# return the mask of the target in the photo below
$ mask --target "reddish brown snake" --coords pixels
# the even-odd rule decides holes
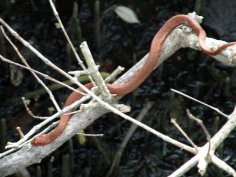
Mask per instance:
[[[129,80],[125,83],[119,84],[107,84],[108,89],[112,94],[116,94],[120,96],[126,95],[130,93],[140,86],[144,81],[151,73],[154,70],[160,55],[163,44],[167,37],[172,31],[173,29],[182,24],[189,26],[198,35],[200,46],[202,51],[210,55],[216,55],[226,48],[232,45],[236,44],[236,42],[232,42],[222,45],[218,49],[213,51],[206,47],[205,43],[206,33],[202,28],[195,20],[190,17],[186,15],[176,15],[168,20],[156,34],[153,39],[151,45],[149,55],[145,63],[141,69]],[[46,134],[41,135],[35,138],[31,142],[33,146],[41,146],[49,144],[62,134],[68,123],[70,119],[71,115],[62,115],[59,122],[58,126],[50,132]],[[72,92],[67,99],[64,106],[68,106],[78,100],[83,96],[76,92]],[[92,89],[92,84],[90,83],[85,85],[88,89]],[[79,87],[78,90],[83,91]]]

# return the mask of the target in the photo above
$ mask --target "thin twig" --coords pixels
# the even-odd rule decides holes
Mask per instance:
[[[82,75],[89,75],[89,72],[87,70],[83,70],[81,71],[70,71],[67,73],[75,76],[73,77],[77,77],[76,78]]]
[[[55,17],[56,17],[57,20],[60,25],[61,28],[64,35],[72,50],[74,55],[75,55],[75,57],[77,60],[79,64],[85,72],[87,70],[83,63],[83,62],[80,58],[74,47],[74,46],[71,41],[67,33],[61,20],[57,11],[53,2],[51,1],[53,0],[49,0],[49,2]],[[94,83],[94,82],[91,76],[88,75],[89,78],[92,83]]]
[[[114,157],[110,168],[106,176],[107,177],[111,176],[113,171],[115,167],[119,165],[121,157],[125,148],[133,134],[138,127],[136,124],[131,124],[131,125],[125,137],[120,145],[120,146],[116,153]],[[145,103],[143,108],[140,112],[136,119],[136,120],[140,121],[144,120],[143,119],[146,115],[153,105],[155,103],[151,102],[146,102],[148,103]]]
[[[49,96],[52,102],[57,110],[58,111],[60,111],[61,110],[54,97],[52,92],[51,91],[43,81],[31,70],[30,71],[31,73],[35,78],[38,82],[40,84],[41,84],[44,89],[45,89]],[[2,33],[9,43],[13,48],[19,57],[26,67],[31,68],[31,67],[26,60],[19,51],[18,49],[10,39],[5,32],[4,28],[1,25],[1,29]]]
[[[209,144],[209,148],[208,153],[208,155],[211,148],[211,144],[210,139],[211,141],[211,136],[207,129],[203,123],[201,119],[200,121],[200,119],[196,117],[192,114],[191,113],[188,108],[186,111],[189,118],[193,120],[198,124],[200,125],[200,126],[204,132],[206,136],[206,138]]]
[[[28,107],[26,99],[23,97],[22,96],[22,100],[26,110],[30,116],[31,115],[33,118],[44,120],[48,118],[48,117],[37,116],[33,114],[29,107]]]
[[[56,83],[65,87],[72,91],[76,92],[82,95],[88,95],[83,92],[79,91],[79,90],[72,87],[67,84],[64,83],[53,78],[52,77],[45,74],[34,69],[30,68],[27,67],[18,63],[12,61],[4,57],[0,54],[0,59],[5,62],[19,67],[23,69],[30,70],[28,71],[33,71],[33,72],[38,74],[39,75],[40,75],[46,79]]]
[[[21,127],[16,127],[17,130],[20,136],[20,138],[24,138],[24,133],[22,131]]]
[[[103,134],[91,134],[78,132],[77,134],[80,135],[82,135],[90,137],[101,137],[105,135]]]
[[[102,95],[102,96],[105,101],[109,101],[111,99],[111,95],[108,89],[107,88],[105,83],[98,70],[98,69],[97,65],[96,65],[91,53],[88,46],[86,41],[84,41],[80,46],[82,53],[86,62],[88,66],[88,69],[87,69],[89,73],[95,82],[98,87],[99,90]]]
[[[17,149],[21,148],[23,145],[31,141],[36,137],[38,137],[40,135],[44,134],[53,128],[57,125],[59,121],[55,121],[57,122],[54,122],[47,127],[39,133],[29,139],[23,143],[17,146],[15,146],[15,142],[11,143],[13,142],[8,142],[6,146],[5,147],[6,149],[10,149],[9,152],[11,149],[9,148]],[[24,139],[25,139],[25,135],[21,138]],[[1,157],[2,153],[1,155],[0,153],[0,159]]]
[[[46,119],[32,128],[27,134],[25,134],[24,138],[23,138],[16,142],[10,144],[12,145],[8,147],[11,148],[16,148],[21,147],[28,142],[29,142],[29,138],[33,135],[38,132],[39,128],[40,129],[47,124],[56,118],[72,109],[73,108],[87,100],[90,99],[90,96],[84,96],[84,97],[70,105],[66,107],[65,107],[60,111],[62,112],[58,112],[51,116]],[[35,137],[41,134],[45,131],[43,131],[33,136]],[[0,158],[4,156],[6,156],[1,154],[0,153]]]
[[[214,164],[215,165],[220,169],[224,170],[225,172],[234,177],[236,177],[236,173],[235,169],[228,164],[224,161],[220,159],[215,155],[213,155],[211,159],[211,160]]]
[[[173,117],[171,120],[172,125],[173,123],[174,125],[181,133],[189,142],[196,150],[197,152],[198,147],[197,146],[191,139],[187,134],[179,125]]]
[[[170,175],[167,177],[180,177],[184,175],[187,171],[196,165],[199,159],[199,157],[200,156],[196,155],[182,165],[175,171]]]
[[[114,80],[120,73],[124,71],[124,68],[120,66],[118,66],[105,80],[106,83],[108,83]]]
[[[220,114],[228,119],[230,117],[224,113],[217,108],[214,107],[208,104],[194,98],[188,95],[174,89],[171,89],[171,91],[172,91],[183,96],[192,100],[205,106],[208,107],[213,110]]]

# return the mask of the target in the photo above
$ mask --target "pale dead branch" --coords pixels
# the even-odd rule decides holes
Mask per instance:
[[[204,174],[209,163],[212,163],[224,170],[229,174],[233,176],[236,174],[234,169],[220,159],[215,156],[215,150],[225,139],[236,126],[236,109],[232,114],[228,116],[217,109],[210,106],[204,103],[207,106],[213,109],[228,119],[224,126],[202,147],[193,148],[170,137],[161,133],[123,113],[116,107],[117,103],[120,98],[110,94],[106,87],[105,83],[99,73],[98,68],[93,59],[88,47],[85,42],[82,45],[82,51],[84,51],[85,60],[88,66],[88,69],[83,66],[83,64],[75,50],[74,52],[77,59],[82,68],[79,72],[85,74],[89,73],[92,81],[94,80],[103,97],[101,98],[92,91],[88,89],[76,79],[58,67],[12,29],[4,20],[0,18],[0,24],[20,42],[27,48],[33,52],[40,60],[60,74],[70,80],[82,89],[87,95],[69,106],[62,109],[54,102],[54,98],[50,91],[45,87],[58,112],[43,121],[34,127],[18,141],[14,143],[9,143],[7,147],[12,149],[0,154],[0,173],[4,176],[9,175],[32,164],[40,162],[45,157],[59,147],[66,141],[81,130],[85,129],[89,125],[102,115],[108,112],[112,112],[131,122],[153,134],[165,141],[186,151],[191,152],[194,156],[169,176],[179,176],[184,174],[197,164],[200,174]],[[95,102],[91,102],[77,113],[73,115],[64,133],[55,141],[45,146],[32,146],[30,142],[35,137],[46,132],[56,125],[56,121],[40,132],[39,131],[50,122],[64,113],[79,106],[85,101],[92,98]],[[159,60],[157,66],[158,66],[166,59],[173,54],[179,49],[184,47],[188,47],[199,50],[198,38],[188,27],[180,26],[173,31],[166,40]],[[236,46],[227,48],[214,58],[228,65],[235,65],[236,63],[235,54]],[[147,57],[147,54],[144,58],[118,79],[115,83],[123,83],[130,79],[141,68]],[[208,38],[207,37],[206,44],[211,48],[216,47],[226,42]],[[30,71],[38,79],[38,75],[45,75],[33,69],[25,62],[23,66],[14,62],[12,63]],[[69,43],[71,43],[65,31],[54,5],[51,0],[49,0],[50,4],[57,19],[60,24]],[[11,61],[0,55],[1,59],[10,63]],[[196,19],[202,19],[195,14],[190,14]],[[24,60],[25,60],[21,54],[17,54]],[[76,89],[66,86],[74,91]],[[210,149],[209,148],[209,143],[211,144]],[[73,45],[70,44],[73,50]]]

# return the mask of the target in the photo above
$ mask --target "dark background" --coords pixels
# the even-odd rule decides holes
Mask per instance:
[[[155,33],[171,16],[196,11],[205,18],[202,24],[209,37],[230,41],[236,40],[236,26],[235,22],[236,10],[236,2],[232,1],[214,0],[198,1],[190,0],[186,1],[182,0],[146,0],[100,1],[100,43],[96,41],[95,23],[99,21],[95,19],[94,0],[77,0],[78,11],[72,19],[73,0],[57,0],[56,4],[61,18],[77,49],[81,41],[87,41],[97,63],[101,65],[101,71],[110,72],[119,65],[129,68],[133,65],[148,52],[150,43]],[[206,136],[198,125],[187,118],[185,112],[187,108],[196,116],[203,120],[211,136],[224,124],[225,119],[210,109],[170,92],[170,88],[174,88],[218,108],[227,114],[231,113],[235,105],[236,72],[234,67],[225,66],[200,52],[189,49],[181,49],[157,69],[153,73],[143,85],[133,93],[123,98],[121,102],[132,106],[130,116],[136,117],[144,105],[149,101],[155,101],[155,103],[143,121],[151,127],[180,141],[188,143],[173,126],[170,122],[170,118],[175,118],[197,145],[202,146],[206,141]],[[86,137],[86,143],[82,145],[79,138],[75,137],[43,161],[28,168],[32,176],[72,176],[81,177],[90,176],[97,177],[106,175],[114,155],[130,126],[130,123],[113,114],[108,114],[86,129],[86,133],[103,133],[104,137],[98,138]],[[13,1],[7,0],[0,0],[0,16],[22,36],[52,61],[66,71],[79,69],[76,61],[67,48],[66,42],[61,31],[56,28],[56,22],[47,0],[17,0]],[[47,95],[39,92],[40,86],[28,72],[17,68],[12,68],[7,64],[0,61],[0,119],[7,122],[6,137],[2,138],[8,141],[15,141],[19,138],[14,127],[20,126],[25,133],[37,122],[29,116],[22,104],[21,97],[33,92],[28,98],[31,100],[30,108],[35,114],[44,116],[52,114],[52,105]],[[128,144],[121,159],[120,165],[115,170],[113,176],[161,177],[169,175],[186,161],[192,157],[192,155],[164,142],[151,134],[139,128],[133,135]],[[218,155],[235,169],[235,132],[233,132],[218,150]],[[20,50],[34,68],[61,80],[66,80],[46,66],[29,51],[12,38]],[[118,17],[111,8],[115,5],[123,5],[132,9],[137,15],[141,24],[128,24]],[[14,52],[7,42],[1,38],[0,52],[9,59],[19,62]],[[58,89],[54,91],[57,101],[62,105],[69,93],[67,89]],[[210,164],[206,176],[226,176],[217,168]],[[193,168],[186,176],[197,176],[197,169]],[[48,85],[53,84],[45,80]],[[3,152],[3,144],[1,148]]]

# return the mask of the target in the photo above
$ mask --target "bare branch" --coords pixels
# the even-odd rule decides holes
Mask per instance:
[[[26,110],[28,113],[30,115],[34,118],[38,119],[42,119],[43,120],[49,118],[47,117],[43,117],[34,115],[31,111],[27,104],[27,102],[23,96],[22,99],[22,100]]]
[[[131,137],[135,131],[138,127],[136,124],[132,124],[129,129],[124,139],[120,145],[120,146],[116,153],[114,157],[110,168],[106,176],[107,177],[111,176],[112,173],[115,167],[119,165],[121,157],[125,148]],[[137,118],[138,121],[142,121],[143,119],[147,113],[151,108],[153,104],[153,102],[147,102],[137,117]]]
[[[87,69],[90,75],[93,79],[98,87],[98,90],[99,88],[101,95],[102,93],[103,98],[105,101],[109,101],[111,99],[111,95],[109,91],[106,86],[105,82],[102,77],[98,70],[98,69],[97,65],[96,65],[91,53],[87,44],[87,42],[82,42],[82,44],[80,46],[82,52],[88,66],[88,69]]]
[[[35,78],[39,84],[41,84],[44,89],[45,89],[49,96],[52,102],[57,110],[58,111],[60,111],[61,110],[54,97],[51,91],[50,90],[39,77],[35,74],[30,66],[26,60],[21,54],[18,49],[6,34],[5,31],[1,25],[1,30],[4,36],[13,48],[19,57],[26,67],[31,69],[30,71],[31,73]]]
[[[115,79],[120,73],[124,71],[124,68],[120,66],[119,65],[116,69],[116,70],[113,71],[110,76],[108,76],[105,80],[106,83],[108,83],[114,80],[115,80]]]
[[[76,92],[83,95],[87,95],[85,93],[78,91],[80,90],[75,89],[72,87],[64,83],[53,78],[52,77],[45,74],[34,69],[30,68],[27,67],[18,63],[12,61],[4,57],[0,54],[0,59],[5,62],[19,67],[30,71],[34,71],[33,72],[38,74],[39,75],[40,75],[46,79],[47,79],[54,82],[67,88],[72,91]]]
[[[196,150],[196,152],[198,148],[195,144],[187,134],[179,125],[176,121],[176,120],[172,118],[171,121],[171,123],[175,125],[175,126],[181,133],[189,142]]]
[[[211,146],[210,142],[211,136],[207,129],[203,123],[202,120],[201,120],[193,115],[194,114],[190,114],[192,113],[187,109],[186,111],[189,118],[193,120],[198,124],[199,124],[202,129],[204,132],[206,136],[207,141],[208,141],[209,146],[208,155],[211,148]]]
[[[180,167],[170,175],[167,177],[180,177],[184,175],[185,173],[189,171],[189,169],[190,169],[196,165],[199,159],[199,158],[197,155],[195,156],[189,160]]]
[[[192,100],[205,106],[209,108],[214,110],[215,111],[228,119],[230,117],[224,113],[217,108],[214,107],[209,105],[210,104],[205,103],[190,96],[174,89],[172,89],[170,90],[181,95]]]
[[[73,77],[72,77],[54,64],[26,41],[22,38],[8,25],[0,18],[0,23],[17,39],[28,48],[46,64],[82,88],[88,95],[78,101],[58,112],[33,128],[30,132],[25,135],[23,139],[11,145],[17,149],[12,149],[8,151],[9,155],[5,157],[6,153],[0,153],[0,173],[4,176],[14,173],[17,170],[30,165],[42,161],[40,160],[56,149],[72,136],[76,134],[80,130],[84,129],[103,114],[111,111],[130,121],[170,143],[178,147],[196,155],[190,160],[182,166],[174,173],[172,175],[184,174],[201,160],[205,158],[209,148],[208,143],[207,143],[196,151],[196,150],[165,135],[130,117],[123,113],[113,106],[105,102],[92,92],[85,87]],[[73,115],[64,133],[55,141],[46,146],[38,147],[32,146],[30,143],[31,138],[38,135],[36,134],[39,128],[44,126],[56,117],[79,105],[80,104],[91,97],[98,102],[93,102],[88,106],[77,114]],[[180,27],[174,30],[168,37],[164,44],[157,66],[179,49],[183,47],[191,47],[199,50],[198,40],[197,36],[193,33],[183,29]],[[209,159],[207,159],[207,163],[211,161],[217,163],[215,159],[213,160],[215,150],[218,146],[228,135],[235,127],[236,112],[228,116],[223,114],[225,116],[230,118],[217,134],[213,136],[210,142],[211,144]],[[147,54],[143,59],[116,81],[115,83],[123,83],[130,79],[141,68],[147,57]],[[236,63],[234,58],[230,55],[235,47],[231,47],[226,49],[219,55],[215,57],[217,59],[222,58],[224,62],[232,65]],[[213,42],[215,46],[222,44],[222,41],[207,38],[207,43]],[[120,97],[116,97],[117,102]],[[200,170],[204,170],[204,168],[199,168]],[[115,100],[112,104],[116,104]],[[26,156],[28,158],[21,158]],[[26,159],[23,162],[22,159]]]

